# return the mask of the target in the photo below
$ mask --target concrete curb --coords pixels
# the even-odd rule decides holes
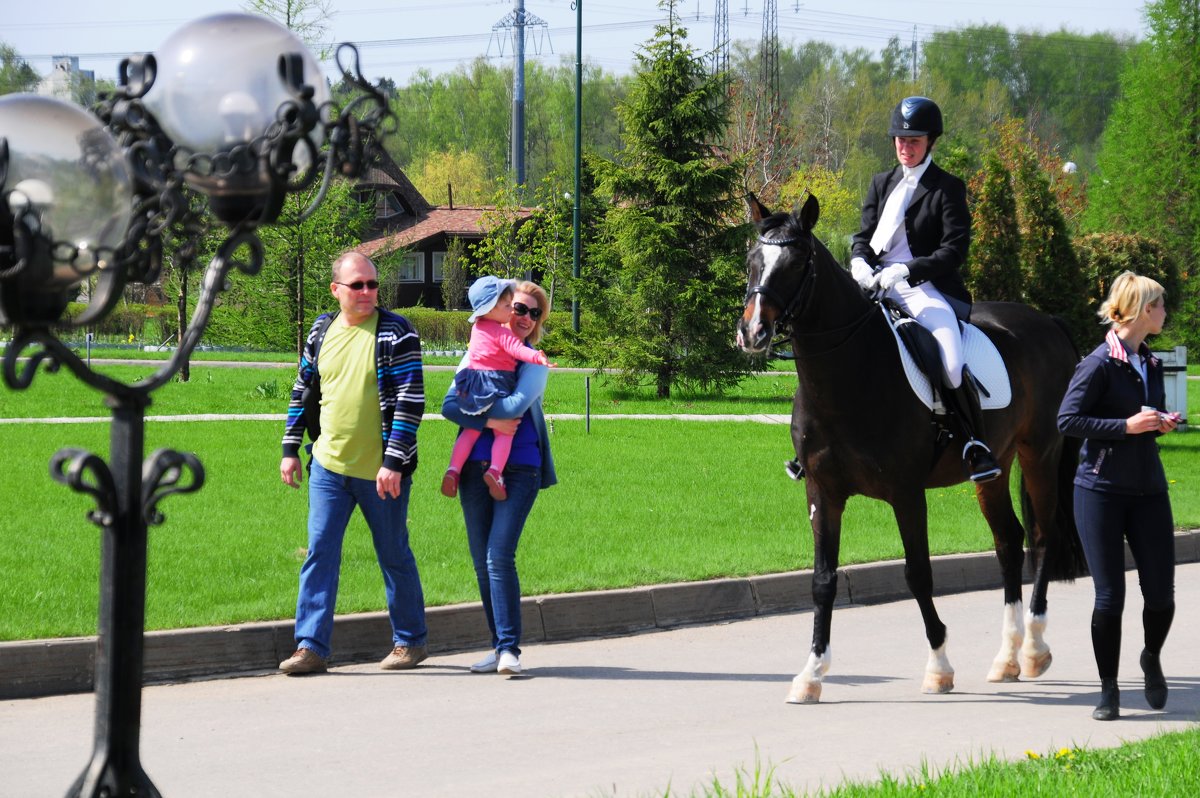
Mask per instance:
[[[529,644],[641,633],[692,624],[711,623],[811,609],[812,570],[787,573],[525,598],[521,604],[525,639]],[[292,620],[150,632],[145,635],[144,682],[153,683],[271,671],[294,650]],[[0,642],[0,700],[92,691],[96,652],[96,637]],[[875,604],[909,598],[902,560],[847,566],[839,570],[837,606]],[[426,612],[431,654],[488,648],[491,638],[479,602],[431,608]],[[338,616],[335,620],[335,664],[367,662],[382,658],[391,634],[386,612]],[[937,596],[1000,587],[1001,581],[993,552],[934,557],[933,564]],[[1200,529],[1176,534],[1176,554],[1178,563],[1200,562]],[[1133,566],[1127,551],[1127,567]]]

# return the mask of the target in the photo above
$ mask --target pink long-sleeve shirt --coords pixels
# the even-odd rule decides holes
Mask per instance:
[[[518,361],[548,366],[548,359],[543,352],[528,347],[507,327],[487,318],[480,318],[474,323],[468,349],[468,368],[477,370],[514,371]]]

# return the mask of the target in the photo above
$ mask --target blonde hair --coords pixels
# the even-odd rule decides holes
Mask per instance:
[[[1098,311],[1098,315],[1103,323],[1119,327],[1125,326],[1137,320],[1147,305],[1155,305],[1162,300],[1165,294],[1163,286],[1155,280],[1126,270],[1114,280],[1108,296]]]
[[[550,301],[544,289],[539,285],[531,281],[520,281],[515,288],[515,292],[528,294],[536,298],[541,311],[541,318],[534,320],[534,328],[528,337],[527,342],[531,345],[536,345],[544,334],[543,325],[550,312]]]

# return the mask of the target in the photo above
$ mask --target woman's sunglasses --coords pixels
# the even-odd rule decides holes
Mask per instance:
[[[539,308],[531,308],[520,302],[513,302],[512,307],[514,314],[518,316],[523,316],[528,315],[532,320],[536,321],[540,319],[543,311]]]

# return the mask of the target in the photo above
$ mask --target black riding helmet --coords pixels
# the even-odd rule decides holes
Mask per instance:
[[[912,96],[904,99],[893,109],[888,136],[893,137],[911,137],[928,135],[931,145],[943,132],[943,121],[940,109],[934,101],[922,96]]]

